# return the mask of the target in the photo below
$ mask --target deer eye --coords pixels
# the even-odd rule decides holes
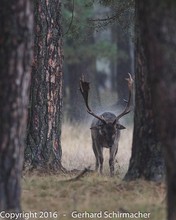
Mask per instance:
[[[113,134],[112,136],[113,140],[115,138],[115,134]]]
[[[105,130],[101,127],[99,127],[99,132],[101,135],[105,135],[106,134]]]
[[[101,129],[101,133],[104,135],[107,133],[105,131]]]

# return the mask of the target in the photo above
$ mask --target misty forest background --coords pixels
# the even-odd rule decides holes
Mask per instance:
[[[0,211],[14,212],[48,210],[52,212],[45,218],[51,220],[53,212],[66,213],[65,219],[70,219],[70,214],[73,210],[97,212],[101,210],[116,211],[128,213],[140,211],[152,213],[150,219],[163,219],[176,220],[176,201],[175,178],[176,152],[175,144],[176,106],[175,99],[176,83],[175,70],[176,56],[176,5],[175,0],[162,1],[118,0],[58,0],[44,1],[18,0],[10,2],[3,0],[0,3],[0,136]],[[117,115],[125,108],[128,91],[126,80],[128,73],[132,74],[134,81],[133,95],[130,114],[122,118],[121,122],[128,129],[122,130],[117,157],[115,163],[115,177],[110,178],[108,162],[109,152],[105,150],[105,164],[103,177],[94,171],[95,161],[91,145],[90,126],[92,118],[86,111],[85,105],[79,90],[79,81],[81,77],[90,82],[90,91],[89,102],[91,107],[98,115],[106,111],[112,112]],[[56,213],[58,219],[61,217]]]
[[[117,111],[118,108],[125,106],[123,99],[128,96],[128,91],[124,82],[124,80],[128,72],[134,74],[134,6],[133,2],[124,3],[117,2],[105,3],[105,5],[97,2],[90,2],[77,1],[73,2],[66,2],[64,9],[64,40],[64,55],[65,59],[64,66],[64,114],[70,122],[79,121],[86,118],[87,114],[83,105],[82,98],[78,89],[79,87],[79,80],[82,74],[84,74],[86,79],[91,82],[91,90],[90,105],[97,111],[102,112],[108,109]],[[109,17],[114,17],[114,18],[107,19]]]
[[[98,114],[108,111],[114,112],[117,115],[126,105],[124,99],[128,97],[128,90],[125,80],[128,72],[134,74],[134,2],[113,2],[109,3],[74,1],[76,2],[67,2],[64,5],[63,24],[64,42],[63,48],[64,52],[64,81],[63,104],[63,128],[62,132],[63,156],[62,160],[67,169],[83,169],[89,166],[94,169],[95,164],[93,152],[91,148],[90,130],[89,130],[91,122],[93,119],[87,112],[83,99],[79,90],[79,81],[82,76],[90,83],[89,103],[92,109]],[[117,173],[123,176],[127,170],[130,156],[130,149],[131,143],[133,122],[132,124],[133,110],[130,116],[125,117],[125,122],[122,118],[124,124],[128,126],[128,133],[124,132],[122,135],[126,136],[126,142],[122,140],[118,163],[116,162]],[[68,143],[64,138],[65,134],[69,129],[72,142]],[[72,145],[73,151],[69,157],[67,145]],[[109,151],[105,152],[105,163],[108,163]],[[80,132],[75,132],[75,124]],[[108,174],[108,165],[104,169]],[[69,158],[76,158],[75,161]],[[120,165],[121,169],[118,169]],[[109,18],[114,17],[113,19]]]

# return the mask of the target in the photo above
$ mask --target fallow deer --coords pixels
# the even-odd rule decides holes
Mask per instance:
[[[91,126],[92,147],[95,155],[96,161],[95,169],[98,171],[100,165],[100,172],[102,175],[103,167],[103,160],[104,162],[103,153],[103,148],[109,148],[110,155],[109,159],[110,175],[114,177],[114,164],[116,155],[118,150],[118,146],[120,135],[120,130],[125,128],[124,126],[120,124],[119,119],[130,112],[130,102],[132,94],[132,90],[133,80],[131,74],[128,73],[129,76],[130,77],[126,79],[128,83],[129,95],[128,99],[126,102],[126,106],[124,110],[117,116],[114,114],[110,112],[104,112],[103,114],[99,115],[95,114],[90,108],[88,102],[88,95],[90,87],[89,86],[89,82],[87,82],[82,79],[80,79],[80,91],[84,99],[87,110],[88,113],[94,117]]]

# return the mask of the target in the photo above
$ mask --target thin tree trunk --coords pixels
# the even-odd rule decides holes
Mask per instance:
[[[86,111],[83,99],[79,90],[79,81],[83,74],[89,81],[90,81],[92,86],[91,89],[91,94],[89,100],[89,102],[94,109],[98,106],[100,106],[100,99],[99,95],[97,78],[96,67],[95,59],[89,57],[85,62],[85,60],[81,62],[81,64],[76,63],[70,64],[67,65],[68,72],[69,86],[69,108],[68,117],[71,122],[85,122],[89,116]],[[94,38],[93,33],[89,33],[89,38],[88,38],[86,43],[90,45],[94,43]],[[74,41],[71,46],[74,47]],[[78,48],[75,48],[75,52],[76,50]]]
[[[77,63],[75,64],[69,64],[68,67],[67,65],[69,77],[68,75],[69,81],[69,108],[68,117],[71,122],[76,122],[80,121],[84,119],[86,115],[86,112],[82,109],[84,109],[84,103],[82,102],[82,98],[79,89],[79,80],[83,72],[82,69],[82,64],[78,65]]]
[[[126,180],[131,180],[139,178],[144,178],[144,179],[157,181],[162,180],[165,174],[165,168],[163,154],[160,141],[159,141],[154,120],[154,114],[152,109],[151,94],[151,84],[149,78],[149,68],[148,63],[150,59],[150,55],[145,53],[143,40],[146,33],[142,25],[141,21],[147,21],[148,17],[146,14],[139,13],[138,8],[138,2],[137,0],[136,9],[136,58],[135,84],[136,88],[135,99],[134,125],[133,141],[132,148],[132,154],[128,171],[125,177]],[[147,5],[148,3],[143,4]]]
[[[111,61],[111,66],[110,64],[111,72],[111,88],[113,92],[117,92],[117,63],[118,59],[116,57],[116,62],[115,60]],[[116,24],[112,26],[111,31],[111,40],[113,44],[116,44],[116,49],[118,54],[117,43],[117,26]]]
[[[61,16],[61,0],[53,0],[49,1],[41,0],[35,0],[35,36],[34,59],[32,74],[30,102],[30,112],[28,126],[26,158],[30,158],[33,167],[38,167],[46,169],[53,169],[55,170],[61,168],[61,157],[62,153],[60,140],[61,136],[61,125],[62,103],[62,79],[63,75],[62,70],[63,57],[62,50],[62,39]]]
[[[118,54],[117,63],[116,78],[117,82],[116,84],[117,88],[118,100],[118,104],[122,106],[125,106],[124,98],[128,97],[128,93],[126,89],[126,87],[124,87],[124,79],[129,71],[132,75],[131,71],[130,48],[129,39],[129,35],[122,30],[122,27],[118,26],[117,27],[116,29],[117,33],[117,49],[119,53]],[[120,56],[119,54],[120,52]]]
[[[21,188],[21,183],[20,185],[24,148],[24,137],[26,129],[28,97],[28,94],[30,79],[32,55],[33,14],[32,7],[32,2],[29,0],[24,1],[22,0],[10,1],[2,0],[0,3],[0,211],[7,210],[17,212],[21,210],[20,202]]]

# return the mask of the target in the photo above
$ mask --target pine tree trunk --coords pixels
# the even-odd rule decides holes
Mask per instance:
[[[147,56],[148,69],[148,73],[150,77],[150,81],[153,106],[155,115],[158,135],[161,141],[161,145],[164,150],[164,154],[166,163],[167,189],[168,193],[167,195],[168,205],[168,220],[176,220],[176,149],[176,39],[176,30],[175,26],[176,20],[176,4],[175,0],[165,1],[154,1],[150,0],[145,3],[142,1],[138,0],[138,13],[140,18],[142,18],[139,23],[143,34],[141,37],[142,39],[142,45],[146,58]]]
[[[0,3],[0,211],[5,210],[17,212],[21,210],[20,204],[21,186],[20,181],[23,161],[24,145],[24,137],[26,129],[27,116],[28,94],[30,79],[32,55],[33,13],[32,8],[32,4],[30,0],[25,1],[21,0],[11,1],[1,0]]]
[[[135,99],[134,125],[133,141],[132,148],[132,154],[128,171],[125,177],[126,180],[131,180],[139,178],[143,178],[149,180],[157,181],[162,180],[165,174],[165,168],[163,154],[160,141],[159,141],[154,120],[154,114],[152,109],[151,94],[151,84],[149,78],[149,68],[148,63],[150,59],[149,55],[145,53],[143,40],[146,33],[145,26],[141,21],[147,21],[148,16],[142,13],[139,13],[139,5],[137,0],[136,3],[136,47],[135,78],[135,84],[136,88]],[[148,2],[143,4],[148,5]]]
[[[61,125],[62,103],[62,76],[63,78],[62,67],[63,58],[62,49],[62,40],[61,17],[61,0],[52,0],[48,1],[38,0],[35,3],[35,15],[34,19],[35,23],[35,36],[34,59],[32,74],[30,101],[30,112],[28,124],[27,145],[26,158],[30,159],[33,167],[38,167],[46,169],[52,169],[56,170],[61,168],[61,157],[62,153],[60,140],[61,136]]]

